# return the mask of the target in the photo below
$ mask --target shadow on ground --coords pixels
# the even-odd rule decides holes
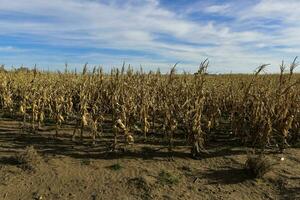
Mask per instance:
[[[240,168],[229,168],[219,169],[215,170],[215,169],[202,173],[202,177],[207,179],[210,180],[209,184],[235,184],[244,182],[244,181],[252,179],[254,177],[252,177],[246,173],[246,172],[242,167]]]
[[[47,124],[43,130],[37,131],[34,135],[27,132],[21,133],[19,126],[19,122],[13,121],[9,119],[2,119],[0,126],[0,151],[6,155],[18,152],[31,145],[41,153],[44,154],[69,156],[74,158],[83,159],[114,159],[125,158],[134,159],[138,158],[145,159],[169,159],[173,157],[176,158],[189,158],[190,156],[189,148],[186,144],[184,138],[177,138],[174,142],[175,147],[173,152],[168,151],[168,145],[165,141],[161,139],[162,135],[158,133],[158,137],[153,137],[153,133],[145,142],[142,135],[135,135],[135,145],[131,146],[126,146],[124,143],[124,138],[120,138],[120,145],[117,152],[111,152],[111,145],[113,141],[113,135],[109,132],[106,131],[102,137],[98,139],[96,145],[93,145],[91,140],[87,133],[86,137],[81,142],[80,139],[72,142],[71,135],[73,130],[71,125],[66,125],[60,132],[59,137],[54,137],[53,125]],[[246,154],[244,150],[234,150],[230,147],[218,148],[225,145],[215,144],[211,144],[208,148],[209,154],[203,154],[200,159],[204,159],[214,157],[220,157],[230,155]]]

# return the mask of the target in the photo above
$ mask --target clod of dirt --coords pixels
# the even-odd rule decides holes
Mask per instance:
[[[33,195],[33,199],[36,200],[43,200],[44,198],[42,197],[44,196],[38,193],[34,193]]]
[[[18,153],[15,157],[16,162],[20,165],[21,168],[26,170],[35,171],[37,168],[40,163],[41,165],[42,159],[42,158],[34,148],[33,146],[28,146],[30,147],[26,147],[26,149],[22,152]]]
[[[118,163],[116,164],[114,164],[107,167],[109,169],[114,171],[118,171],[122,169],[123,167]]]
[[[180,168],[180,169],[184,171],[191,172],[192,171],[190,167],[185,165]]]
[[[151,191],[151,187],[150,186],[147,182],[147,180],[143,177],[135,177],[137,178],[133,178],[128,181],[128,183],[135,186],[135,188],[140,189],[138,190],[142,190],[148,192],[150,192]]]

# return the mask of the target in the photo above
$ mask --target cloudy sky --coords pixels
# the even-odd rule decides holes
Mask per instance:
[[[41,68],[54,70],[63,69],[64,63],[68,62],[69,66],[78,68],[88,61],[89,66],[101,65],[108,69],[122,65],[123,61],[137,68],[154,69],[159,67],[162,71],[166,71],[175,63],[179,61],[178,70],[193,72],[197,69],[199,63],[207,57],[211,62],[209,71],[217,73],[232,72],[252,72],[259,65],[265,63],[272,64],[268,68],[270,72],[277,72],[281,61],[291,62],[295,56],[300,56],[300,0],[253,0],[249,1],[239,0],[107,0],[0,0],[0,64],[19,66],[23,64],[30,67],[36,64]]]

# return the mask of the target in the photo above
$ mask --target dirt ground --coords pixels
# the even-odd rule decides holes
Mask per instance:
[[[131,147],[126,148],[123,152],[113,153],[107,153],[107,142],[99,141],[92,147],[86,139],[84,143],[75,142],[70,140],[70,131],[66,126],[58,138],[53,137],[54,131],[48,127],[36,134],[20,133],[18,122],[6,119],[0,119],[0,199],[7,200],[25,200],[29,199],[50,200],[68,199],[85,200],[108,199],[112,200],[159,199],[219,199],[249,200],[260,199],[300,199],[300,149],[290,148],[283,154],[277,154],[271,153],[267,155],[276,164],[273,170],[260,179],[255,179],[245,172],[244,165],[247,158],[247,149],[239,147],[216,144],[208,148],[209,153],[198,160],[190,159],[188,147],[179,144],[171,158],[166,148],[150,140],[145,145],[138,142]],[[22,167],[13,159],[18,152],[22,152],[28,146],[33,146],[42,157],[42,161],[37,165],[35,170],[27,170]],[[285,158],[282,162],[281,157]]]

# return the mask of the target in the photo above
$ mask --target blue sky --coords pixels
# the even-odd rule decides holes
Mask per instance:
[[[240,0],[110,0],[53,0],[49,1],[39,0],[0,0],[0,64],[4,64],[8,67],[24,65],[30,67],[36,65],[43,69],[60,70],[67,61],[70,68],[81,68],[87,61],[91,67],[100,65],[108,70],[113,67],[121,66],[123,61],[137,68],[141,66],[146,70],[160,68],[163,72],[168,70],[175,63],[179,61],[178,70],[192,72],[196,71],[200,62],[207,57],[210,61],[209,71],[217,73],[234,72],[252,72],[259,65],[265,63],[272,64],[268,68],[268,72],[277,72],[281,61],[291,62],[295,56],[300,56],[300,21],[300,0],[254,0],[250,1]]]

